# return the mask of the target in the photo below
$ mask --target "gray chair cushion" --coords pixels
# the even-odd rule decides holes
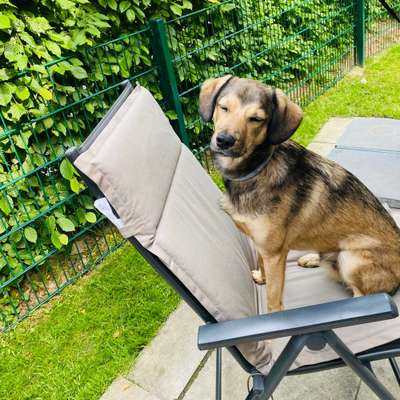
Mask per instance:
[[[218,321],[256,315],[258,311],[257,296],[250,271],[256,264],[255,252],[247,238],[238,231],[232,221],[219,207],[218,203],[221,193],[189,150],[181,144],[157,103],[146,89],[137,87],[101,133],[75,161],[76,167],[94,181],[120,216],[120,220],[114,221],[125,237],[135,236],[147,249],[157,255]],[[238,346],[247,360],[261,371],[267,372],[271,354],[266,341]],[[99,206],[105,214],[110,216],[110,211],[104,203]]]

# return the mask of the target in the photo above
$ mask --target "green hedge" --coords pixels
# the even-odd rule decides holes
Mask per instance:
[[[208,1],[123,0],[100,0],[96,1],[80,0],[8,1],[0,0],[0,214],[0,286],[0,318],[5,326],[14,321],[16,317],[25,315],[97,261],[118,239],[105,228],[97,229],[99,225],[90,198],[83,194],[76,196],[83,188],[70,164],[62,158],[66,148],[81,142],[100,119],[117,94],[117,89],[98,94],[102,90],[151,67],[150,42],[149,33],[130,37],[129,33],[143,28],[145,21],[153,17],[172,19],[193,8],[207,5]],[[95,47],[97,43],[125,35],[125,39],[106,46]],[[162,99],[157,83],[152,79],[149,83],[157,98]],[[62,257],[52,257],[61,252]]]

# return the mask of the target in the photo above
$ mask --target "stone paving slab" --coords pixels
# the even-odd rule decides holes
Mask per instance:
[[[370,149],[386,151],[396,151],[400,152],[400,120],[385,118],[371,118],[352,118],[350,123],[346,126],[344,134],[337,140],[337,146],[342,147],[355,147],[365,149]]]
[[[400,399],[400,389],[396,381],[393,373],[390,367],[388,360],[375,361],[372,365],[374,372],[382,384],[394,395],[396,399]],[[358,394],[355,400],[376,400],[377,396],[363,383],[361,383],[360,389]],[[399,357],[396,361],[400,362]]]
[[[178,398],[202,361],[206,354],[197,349],[197,327],[203,323],[200,319],[185,303],[181,303],[177,309],[170,317],[157,336],[148,347],[145,348],[139,356],[134,366],[128,374],[127,378],[137,384],[148,392],[157,396],[162,400],[172,400]]]
[[[106,391],[101,398],[101,400],[160,400],[160,399],[150,394],[135,384],[123,377],[118,377]]]

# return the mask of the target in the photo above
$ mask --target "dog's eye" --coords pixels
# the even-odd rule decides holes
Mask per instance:
[[[252,122],[260,122],[264,121],[264,119],[259,117],[251,117],[248,119]]]
[[[222,111],[227,112],[228,110],[229,109],[225,106],[221,105],[218,106],[220,107]]]

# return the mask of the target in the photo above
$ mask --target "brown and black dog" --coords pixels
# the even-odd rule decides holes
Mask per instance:
[[[375,196],[353,175],[337,164],[314,153],[289,139],[297,129],[303,117],[302,110],[285,96],[281,90],[272,88],[253,80],[229,76],[204,81],[200,94],[200,113],[203,120],[207,122],[213,119],[215,128],[210,145],[215,164],[224,179],[226,190],[220,204],[242,231],[252,238],[260,258],[259,271],[254,271],[253,277],[258,284],[266,282],[268,311],[277,311],[283,309],[282,298],[284,286],[286,260],[289,250],[315,250],[318,254],[301,257],[298,265],[307,266],[326,265],[336,279],[344,283],[357,296],[380,292],[393,293],[400,286],[400,232],[393,219]]]

